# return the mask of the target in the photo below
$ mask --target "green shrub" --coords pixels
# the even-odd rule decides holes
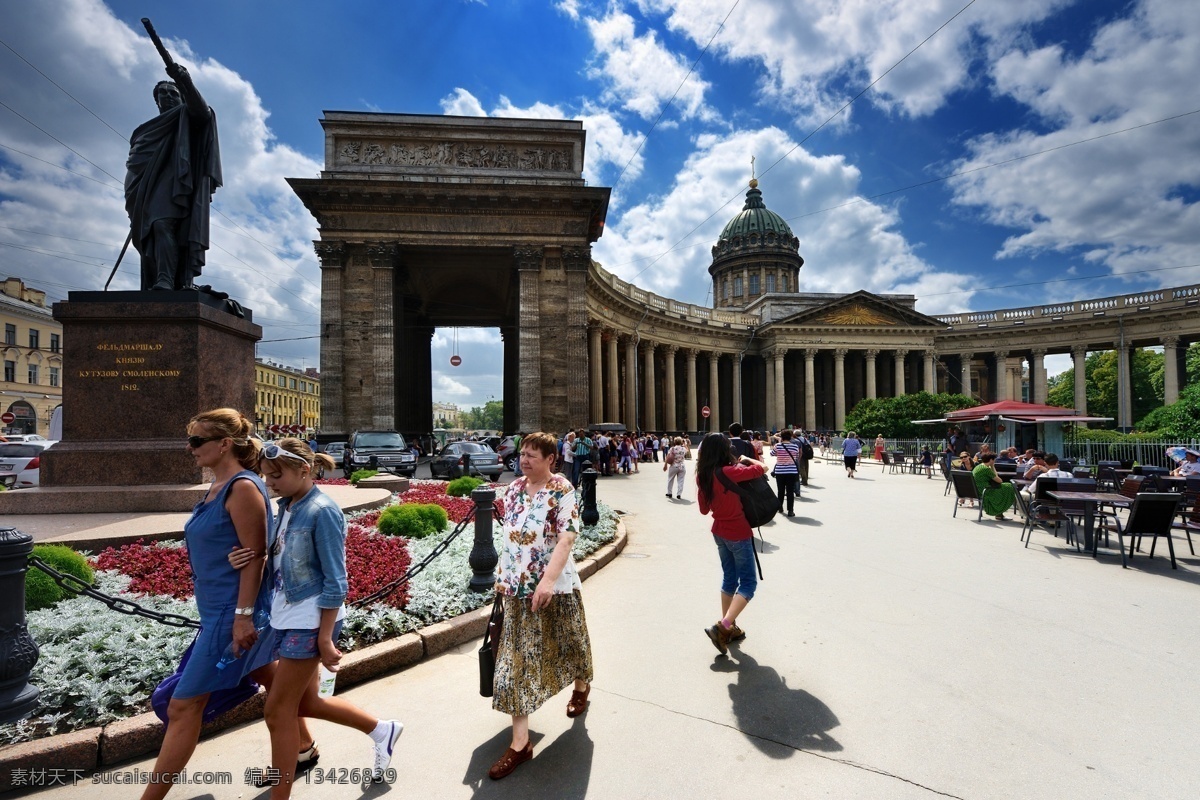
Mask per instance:
[[[472,476],[462,476],[450,482],[446,489],[446,494],[450,496],[459,497],[469,497],[473,490],[484,483],[482,479]]]
[[[36,545],[33,550],[33,557],[39,558],[49,566],[61,573],[72,575],[90,584],[94,578],[94,572],[84,556],[68,547],[60,545]],[[27,611],[31,611],[51,607],[67,596],[74,596],[59,587],[51,578],[39,569],[31,566],[26,575],[25,607]]]
[[[443,531],[447,521],[447,515],[444,509],[434,504],[405,503],[388,507],[381,513],[377,525],[380,532],[389,535],[418,539]]]
[[[353,472],[349,479],[351,484],[356,484],[360,481],[367,478],[373,477],[378,474],[378,470],[361,469]]]

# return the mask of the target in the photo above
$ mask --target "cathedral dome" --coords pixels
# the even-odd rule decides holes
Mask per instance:
[[[714,308],[744,308],[763,295],[798,292],[798,275],[804,261],[798,254],[799,242],[784,219],[765,206],[757,180],[751,179],[743,209],[728,222],[712,250],[712,263],[708,269],[713,281]]]
[[[738,236],[747,236],[755,232],[763,234],[770,232],[788,239],[795,238],[792,231],[783,218],[766,208],[762,198],[762,192],[757,188],[758,184],[757,180],[751,180],[749,189],[746,194],[746,200],[742,211],[729,221],[720,235],[719,240],[731,240]]]

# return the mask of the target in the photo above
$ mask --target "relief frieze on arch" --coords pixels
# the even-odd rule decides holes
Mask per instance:
[[[456,168],[564,172],[572,172],[572,149],[568,147],[519,143],[433,141],[389,139],[339,139],[335,143],[336,165],[442,167]]]

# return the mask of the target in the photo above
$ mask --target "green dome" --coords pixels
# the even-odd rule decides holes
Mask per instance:
[[[756,180],[752,180],[746,195],[746,201],[742,211],[730,220],[720,235],[719,239],[728,241],[738,237],[744,237],[754,233],[762,235],[772,232],[788,241],[794,239],[794,234],[786,222],[778,215],[766,208]]]

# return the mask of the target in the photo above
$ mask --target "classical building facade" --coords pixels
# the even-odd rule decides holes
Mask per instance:
[[[617,278],[590,259],[590,244],[602,234],[609,189],[586,186],[582,178],[585,133],[580,122],[326,112],[325,169],[317,179],[290,179],[291,185],[320,223],[321,238],[315,245],[322,264],[322,366],[325,377],[324,430],[341,435],[360,427],[394,427],[409,433],[425,432],[432,417],[430,341],[435,326],[498,326],[502,335],[506,430],[560,430],[601,422],[621,422],[631,429],[678,431],[724,428],[735,420],[758,429],[794,424],[814,429],[841,430],[848,411],[862,399],[924,391],[964,392],[985,401],[1008,399],[1046,400],[1046,355],[1067,352],[1074,357],[1076,409],[1087,413],[1083,361],[1091,350],[1116,350],[1120,355],[1121,425],[1132,425],[1128,353],[1135,347],[1164,347],[1166,402],[1178,398],[1185,347],[1200,338],[1200,285],[1074,302],[938,316],[920,314],[913,295],[802,292],[800,244],[785,221],[768,209],[756,181],[751,182],[743,209],[726,225],[712,250],[713,309],[654,295]]]
[[[53,319],[44,292],[24,285],[20,279],[9,277],[0,284],[0,324],[4,332],[0,347],[3,352],[3,378],[0,382],[0,413],[14,414],[14,422],[0,424],[0,429],[16,433],[33,433],[48,436],[51,413],[62,403],[62,383],[65,378],[62,345],[62,325]]]
[[[256,424],[261,428],[274,424],[303,425],[309,432],[321,429],[321,376],[316,370],[296,368],[260,358],[255,358],[255,408]]]

